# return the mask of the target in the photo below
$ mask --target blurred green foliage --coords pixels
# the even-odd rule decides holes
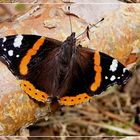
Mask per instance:
[[[21,12],[26,10],[26,5],[21,3],[17,4],[16,3],[15,8],[16,10]]]
[[[132,125],[134,124],[134,119],[131,120],[126,124],[116,121],[111,121],[107,124],[114,126],[119,127],[117,128],[129,129],[131,126]],[[107,135],[111,136],[115,135],[113,136],[125,136],[127,135],[116,131],[115,131],[108,129],[104,129],[104,131]]]

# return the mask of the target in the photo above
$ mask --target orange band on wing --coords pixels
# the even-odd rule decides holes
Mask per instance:
[[[26,75],[28,72],[28,65],[33,55],[34,56],[40,48],[44,42],[45,41],[45,37],[40,37],[42,38],[38,39],[31,49],[29,49],[27,53],[23,58],[21,61],[19,68],[20,74],[22,75]]]
[[[68,106],[80,104],[86,102],[90,100],[91,98],[88,94],[84,93],[80,94],[76,96],[67,96],[60,98],[59,104],[60,103],[62,105],[67,105]]]
[[[90,91],[96,91],[100,86],[102,77],[101,76],[102,69],[100,65],[100,60],[101,62],[100,57],[100,56],[99,52],[96,51],[94,55],[94,64],[95,78],[95,82],[91,85],[90,89],[92,90]]]
[[[48,94],[46,94],[46,93],[39,90],[34,87],[33,84],[32,84],[28,81],[22,80],[21,83],[21,87],[25,93],[26,93],[31,97],[37,100],[37,101],[46,102],[48,99]]]

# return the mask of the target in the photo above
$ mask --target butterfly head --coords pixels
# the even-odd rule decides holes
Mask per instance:
[[[67,42],[69,45],[74,46],[76,42],[75,33],[74,31],[68,38],[67,36],[67,39],[63,42]]]
[[[75,33],[74,32],[68,37],[67,38],[62,44],[61,47],[61,57],[60,55],[61,60],[68,64],[70,61],[73,53],[76,47],[76,42]]]

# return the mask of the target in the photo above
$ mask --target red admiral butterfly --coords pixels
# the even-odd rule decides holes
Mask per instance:
[[[129,79],[130,75],[129,71],[119,62],[115,59],[101,52],[95,51],[88,48],[84,48],[80,45],[77,45],[76,42],[75,33],[73,33],[63,42],[62,42],[49,38],[33,35],[18,35],[8,36],[0,39],[0,55],[5,61],[7,65],[14,75],[16,75],[21,81],[21,88],[31,97],[38,101],[45,102],[50,101],[51,103],[55,101],[59,102],[60,105],[77,105],[89,100],[93,96],[99,94],[110,86],[114,84],[123,84]]]

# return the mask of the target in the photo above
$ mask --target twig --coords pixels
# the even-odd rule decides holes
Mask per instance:
[[[123,118],[119,115],[113,113],[105,110],[106,109],[101,108],[97,107],[99,108],[91,107],[89,111],[85,110],[87,111],[79,110],[79,112],[86,115],[91,118],[92,121],[93,119],[93,112],[97,109],[102,113],[107,116],[121,122],[128,125],[135,130],[140,132],[140,127],[138,125],[134,124],[129,124],[127,120]]]
[[[120,133],[122,133],[128,135],[136,135],[134,136],[139,135],[140,135],[140,133],[137,132],[130,129],[125,130],[127,129],[125,129],[113,126],[103,123],[97,123],[92,121],[92,122],[87,121],[79,119],[75,120],[77,121],[71,121],[71,123],[75,123],[81,125],[86,125],[84,126],[91,125],[92,125],[106,129],[108,129],[119,132]]]
[[[106,111],[103,109],[99,109],[102,113],[110,117],[111,118],[115,119],[119,121],[128,125],[128,123],[129,125],[130,126],[135,130],[140,132],[140,127],[139,126],[135,124],[129,124],[128,122],[128,121],[123,118],[120,118],[122,117],[116,114],[112,114],[114,113]]]
[[[119,112],[122,116],[124,114],[122,110],[121,104],[119,99],[118,94],[116,91],[114,95],[115,95],[115,96],[117,107],[119,111]]]

